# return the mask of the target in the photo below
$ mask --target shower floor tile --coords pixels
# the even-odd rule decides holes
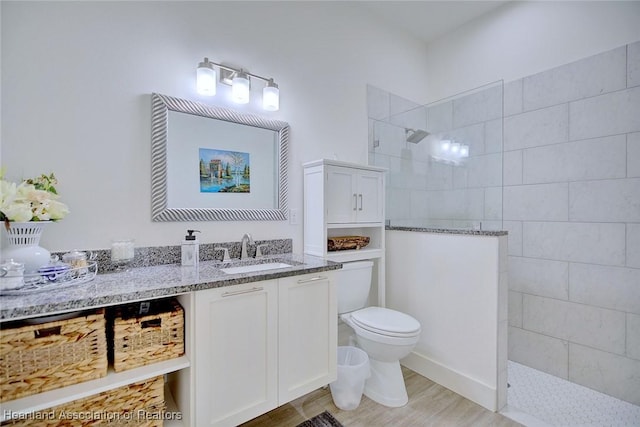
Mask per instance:
[[[569,426],[600,426],[623,427],[640,426],[640,407],[582,386],[511,361],[508,364],[508,404],[502,414],[528,427]]]

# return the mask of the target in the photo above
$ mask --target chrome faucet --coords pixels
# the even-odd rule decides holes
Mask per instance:
[[[248,257],[247,248],[247,242],[252,245],[255,243],[253,239],[249,233],[245,233],[242,238],[241,243],[242,247],[241,251],[241,255],[240,259],[244,259]]]

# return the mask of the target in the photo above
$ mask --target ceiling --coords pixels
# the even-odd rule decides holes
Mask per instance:
[[[464,1],[451,0],[447,1],[358,1],[359,5],[390,25],[402,30],[427,43],[456,28],[508,2],[506,1]]]

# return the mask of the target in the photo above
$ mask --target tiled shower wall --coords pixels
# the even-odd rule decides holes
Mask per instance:
[[[640,405],[640,41],[560,67],[505,84],[503,225],[509,231],[509,359],[603,392]]]
[[[369,163],[389,169],[387,184],[387,218],[392,224],[425,227],[502,229],[502,124],[503,90],[502,84],[498,83],[452,98],[422,106],[374,87],[368,86],[370,135],[369,142]],[[431,145],[443,140],[448,140],[469,145],[469,158],[458,164],[435,160],[431,155]],[[406,128],[427,130],[430,135],[417,144],[406,142]]]

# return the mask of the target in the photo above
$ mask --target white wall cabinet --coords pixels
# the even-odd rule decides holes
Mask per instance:
[[[333,261],[344,262],[372,259],[377,261],[373,279],[378,283],[373,292],[377,292],[377,298],[372,295],[372,303],[385,306],[384,295],[385,205],[384,182],[386,169],[377,167],[324,159],[304,164],[304,253],[325,258]],[[328,252],[327,238],[348,235],[368,236],[371,242],[365,247],[358,250],[351,250]]]
[[[383,185],[382,174],[377,171],[373,171],[333,165],[327,165],[326,172],[326,188],[332,190],[326,192],[326,222],[332,224],[367,223],[379,223],[384,221],[383,214],[383,207],[384,201],[381,197]]]
[[[331,271],[199,291],[195,303],[195,332],[194,389],[196,426],[234,426],[253,418],[331,382],[336,379],[337,314],[335,288],[331,280]]]

